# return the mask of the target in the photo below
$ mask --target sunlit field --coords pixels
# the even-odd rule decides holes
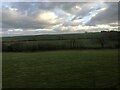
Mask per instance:
[[[104,49],[99,50],[67,50],[53,51],[33,52],[3,52],[3,88],[114,88],[118,87],[118,50],[116,49]]]

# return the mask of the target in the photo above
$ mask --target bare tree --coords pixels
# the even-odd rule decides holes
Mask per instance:
[[[104,38],[98,38],[98,42],[100,43],[102,49],[103,47],[104,49],[105,42]]]

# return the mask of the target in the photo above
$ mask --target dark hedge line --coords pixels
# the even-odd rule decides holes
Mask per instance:
[[[43,42],[41,41],[30,41],[14,42],[10,42],[2,43],[2,51],[8,52],[12,51],[16,52],[31,51],[38,51],[53,50],[59,50],[63,49],[61,50],[68,49],[98,49],[105,48],[103,49],[108,48],[119,48],[119,46],[120,46],[118,41],[116,40],[106,39],[100,38],[96,38],[98,39],[88,39],[90,40],[86,39],[88,40],[84,39],[76,40],[74,39],[70,40],[66,40],[62,41],[64,40],[60,41],[62,40],[48,41]]]

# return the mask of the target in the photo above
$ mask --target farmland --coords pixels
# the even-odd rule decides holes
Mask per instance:
[[[118,88],[119,86],[119,65],[118,61],[119,37],[118,37],[120,33],[118,32],[101,32],[97,33],[93,33],[73,34],[68,34],[50,35],[46,35],[26,36],[4,37],[2,39],[2,44],[3,72],[2,71],[3,79],[3,88]]]
[[[5,51],[17,51],[15,52],[20,51],[22,52],[27,51],[41,51],[56,50],[60,50],[77,49],[93,49],[110,48],[118,48],[119,44],[118,42],[119,38],[118,37],[120,33],[118,32],[101,32],[96,33],[91,33],[75,34],[70,34],[48,35],[29,36],[24,36],[8,37],[4,37],[3,40],[2,47],[3,45],[2,50]]]
[[[113,87],[116,88],[118,84],[118,75],[119,77],[118,68],[118,50],[116,49],[109,49],[105,50],[74,50],[62,51],[64,50],[58,51],[54,51],[34,52],[27,52],[29,53],[21,52],[16,53],[14,52],[4,52],[3,55],[3,88],[109,88]]]
[[[110,2],[110,0],[87,0],[82,0],[71,1],[67,0],[63,1],[52,0],[45,0],[41,1],[37,0],[29,0],[28,2],[19,0],[13,1],[5,0],[7,1],[2,0],[0,5],[1,10],[0,12],[2,17],[1,20],[1,28],[0,35],[1,43],[0,48],[1,60],[1,68],[0,72],[2,72],[2,78],[0,79],[3,90],[10,89],[14,90],[15,89],[39,89],[73,89],[73,90],[77,89],[81,90],[85,89],[94,90],[102,89],[115,90],[120,90],[120,59],[119,61],[120,39],[119,21],[120,19],[120,3],[116,0]]]

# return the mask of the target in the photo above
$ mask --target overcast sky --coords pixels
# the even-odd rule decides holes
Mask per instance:
[[[10,2],[5,2],[3,3],[2,4],[2,11],[0,12],[2,15],[2,32],[0,32],[4,36],[32,35],[49,34],[53,34],[72,33],[76,33],[93,32],[97,32],[103,30],[118,30],[118,3],[116,2],[72,2]]]

